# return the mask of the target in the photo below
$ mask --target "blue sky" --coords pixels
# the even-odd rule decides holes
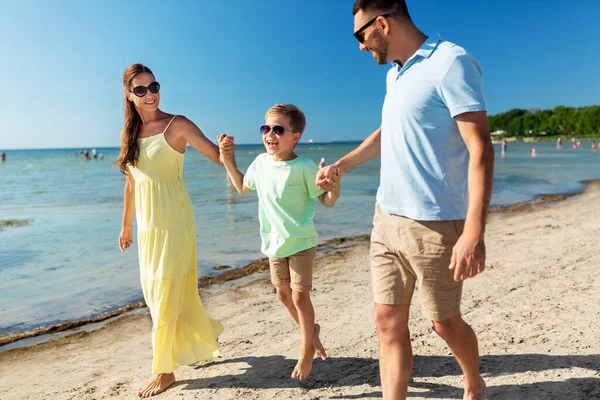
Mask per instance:
[[[322,142],[362,139],[379,125],[387,66],[378,66],[369,53],[361,52],[353,36],[352,0],[306,0],[300,1],[264,0],[192,1],[44,1],[5,1],[0,18],[0,61],[2,125],[0,129],[0,149],[116,146],[123,121],[121,75],[127,64],[143,62],[153,70],[162,87],[162,110],[190,117],[211,140],[222,131],[236,136],[238,143],[259,143],[264,111],[274,103],[293,102],[306,112],[308,123],[304,138]],[[409,9],[416,24],[426,33],[437,34],[464,47],[482,62],[489,113],[493,114],[513,108],[550,108],[560,104],[571,106],[600,104],[600,51],[598,22],[600,13],[597,0],[468,0],[458,1],[408,0]]]

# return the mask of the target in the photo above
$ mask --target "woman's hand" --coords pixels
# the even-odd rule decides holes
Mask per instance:
[[[125,252],[131,245],[133,241],[132,240],[132,227],[130,226],[128,227],[122,227],[119,237],[119,247],[122,252]]]

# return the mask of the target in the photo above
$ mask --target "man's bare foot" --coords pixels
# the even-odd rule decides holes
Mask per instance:
[[[311,371],[312,370],[313,360],[315,352],[315,348],[316,347],[312,346],[311,350],[306,353],[301,354],[297,364],[291,376],[294,380],[295,379],[301,380],[307,378]]]
[[[481,378],[480,377],[481,385],[481,390],[477,392],[469,391],[466,388],[463,399],[466,400],[486,400],[486,386],[485,381]]]
[[[144,398],[153,396],[158,394],[164,391],[169,387],[175,382],[175,375],[172,373],[168,374],[158,374],[156,378],[149,382],[147,386],[143,388],[138,391],[138,396]]]
[[[327,359],[327,355],[325,350],[321,342],[319,337],[320,331],[320,325],[315,323],[314,325],[313,344],[314,345],[316,349],[316,353],[322,360],[326,360]]]

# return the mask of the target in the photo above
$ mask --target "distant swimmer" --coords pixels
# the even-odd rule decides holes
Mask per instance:
[[[0,154],[0,162],[4,163],[6,160],[6,154],[3,150]]]
[[[535,147],[532,147],[531,150],[531,157],[536,157],[537,154],[536,151]]]
[[[562,140],[559,136],[559,138],[557,138],[557,142],[556,143],[557,149],[560,149],[562,146]]]

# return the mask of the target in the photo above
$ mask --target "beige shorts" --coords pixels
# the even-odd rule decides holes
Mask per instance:
[[[418,282],[418,290],[422,313],[425,317],[435,321],[441,321],[460,314],[460,303],[462,291],[462,281],[456,283],[453,278],[454,271],[449,269],[453,247],[464,229],[464,220],[432,221],[416,221],[400,216],[388,214],[377,205],[374,218],[370,252],[371,261],[372,283],[375,303],[392,305],[401,304],[410,305],[416,282]]]
[[[282,258],[269,258],[270,271],[272,284],[277,287],[284,285],[290,285],[293,291],[302,292],[307,292],[311,290],[312,286],[312,276],[316,255],[316,247],[301,251],[288,257]]]

